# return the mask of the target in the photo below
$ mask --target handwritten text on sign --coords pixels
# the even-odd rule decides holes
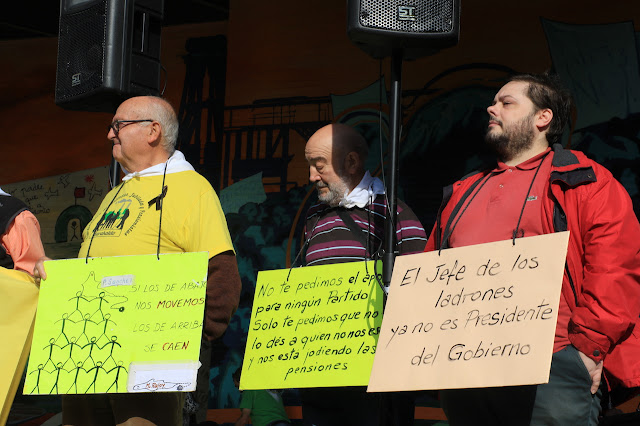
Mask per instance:
[[[552,234],[517,239],[514,246],[512,240],[400,257],[396,259],[386,310],[368,391],[385,391],[484,387],[546,383],[548,379],[569,232]]]
[[[368,382],[382,319],[382,293],[375,275],[373,262],[355,262],[341,264],[259,272],[257,282],[240,385],[240,389],[261,389],[338,386],[365,386]]]
[[[197,372],[205,299],[208,252],[159,255],[124,256],[81,259],[67,259],[44,262],[48,277],[41,286],[32,344],[24,387],[24,394],[56,394],[175,391],[195,389],[195,374],[186,374],[178,377],[165,367],[168,363],[190,365],[193,373]],[[140,365],[153,370],[154,382],[128,384],[128,377],[141,369]],[[155,363],[160,366],[155,369],[149,366]],[[153,385],[157,383],[163,383],[162,388]]]

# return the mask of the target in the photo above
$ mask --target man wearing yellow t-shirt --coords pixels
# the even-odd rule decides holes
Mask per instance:
[[[169,103],[162,98],[146,96],[130,98],[120,105],[109,128],[108,137],[113,143],[113,156],[119,163],[126,174],[121,183],[108,193],[90,223],[85,227],[79,257],[92,257],[209,251],[207,295],[203,335],[210,342],[223,334],[239,302],[241,285],[234,252],[225,217],[216,194],[207,180],[196,172],[180,151],[175,150],[178,133],[178,122],[175,112]],[[148,394],[71,395],[63,396],[63,424],[68,425],[182,425],[184,394],[165,392]],[[46,278],[42,269],[40,275]]]

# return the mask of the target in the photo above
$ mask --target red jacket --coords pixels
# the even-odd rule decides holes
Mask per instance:
[[[640,236],[640,227],[628,193],[606,168],[589,159],[581,152],[566,150],[557,143],[553,148],[552,166],[543,209],[545,217],[545,233],[569,230],[570,236],[562,292],[572,312],[568,333],[571,342],[576,348],[597,362],[604,359],[605,377],[610,388],[620,385],[627,387],[640,387]],[[448,247],[448,243],[442,241],[444,229],[449,218],[461,199],[466,198],[476,182],[486,175],[488,171],[469,176],[444,189],[443,201],[425,251]]]

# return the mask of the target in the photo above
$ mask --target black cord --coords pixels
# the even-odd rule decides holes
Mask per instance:
[[[161,233],[162,222],[163,210],[163,201],[165,196],[167,192],[167,187],[165,186],[166,172],[169,160],[168,158],[164,169],[161,190],[158,200],[160,213],[159,222],[158,240],[157,247],[157,259],[159,260],[160,249]]]

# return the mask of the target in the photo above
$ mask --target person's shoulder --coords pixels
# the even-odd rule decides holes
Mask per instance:
[[[173,175],[176,180],[177,189],[187,195],[193,196],[202,195],[208,193],[216,193],[210,182],[205,177],[193,170],[188,170],[175,173]]]
[[[186,170],[175,173],[175,175],[186,182],[198,183],[202,185],[211,187],[210,182],[201,174],[194,170]]]
[[[19,206],[27,206],[26,203],[19,198],[15,197],[15,196],[0,194],[0,200],[1,204],[0,205],[6,205],[4,204]]]
[[[598,170],[610,172],[606,167],[590,157],[587,153],[581,151],[575,150],[569,150],[572,154],[576,156],[580,165],[588,165]]]
[[[328,208],[328,205],[324,203],[318,202],[315,203],[309,207],[306,213],[306,220],[309,220],[315,217],[321,212]]]
[[[587,153],[576,150],[562,149],[560,151],[562,158],[565,162],[555,161],[551,176],[553,182],[557,181],[566,183],[571,190],[570,192],[578,195],[589,204],[597,204],[601,202],[598,194],[608,194],[608,196],[624,197],[628,197],[628,191],[607,167],[590,158]]]
[[[25,212],[30,212],[28,205],[21,200],[13,196],[6,195],[0,195],[1,199],[0,204],[1,216],[9,221],[10,224],[15,218],[18,215]]]
[[[553,165],[557,171],[569,171],[575,169],[585,169],[590,167],[594,171],[596,180],[609,180],[613,178],[611,171],[603,165],[591,158],[590,158],[588,154],[582,151],[569,149],[560,147],[560,149],[555,149],[554,154]]]
[[[402,214],[402,217],[406,219],[413,219],[418,220],[417,216],[408,204],[398,197],[396,200],[396,209],[398,214]],[[372,204],[372,210],[377,213],[381,215],[385,215],[386,209],[388,202],[384,193],[377,195]]]
[[[461,190],[466,190],[472,185],[476,182],[489,174],[492,170],[486,169],[482,170],[475,170],[468,173],[456,181],[447,185],[443,188],[443,192],[445,196],[457,193]]]
[[[489,169],[484,169],[480,170],[474,170],[470,172],[463,176],[455,182],[453,183],[456,184],[461,184],[467,182],[472,182],[483,177],[487,175],[490,171]]]
[[[372,202],[372,209],[375,211],[382,210],[386,209],[386,207],[389,201],[385,193],[377,195]],[[398,198],[396,200],[398,211],[405,210],[412,210],[402,199]]]
[[[583,151],[567,148],[557,142],[553,146],[551,151],[553,156],[552,165],[557,168],[572,167],[594,165],[598,167],[604,167],[589,157],[588,154]]]
[[[399,199],[397,201],[398,212],[405,211],[407,211],[413,213],[413,211],[410,206],[406,204],[403,200]]]

